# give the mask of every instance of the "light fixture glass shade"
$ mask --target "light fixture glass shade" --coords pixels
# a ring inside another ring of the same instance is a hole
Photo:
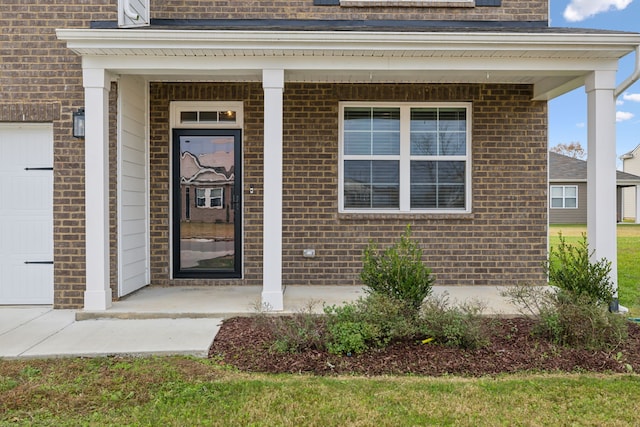
[[[73,112],[73,137],[78,138],[85,138],[85,111],[83,108]]]

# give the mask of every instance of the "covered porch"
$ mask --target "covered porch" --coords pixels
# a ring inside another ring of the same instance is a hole
[[[86,288],[83,305],[86,311],[104,311],[112,306],[109,186],[109,93],[112,81],[118,81],[118,177],[126,170],[137,177],[135,182],[118,179],[118,298],[151,283],[149,267],[151,257],[149,207],[149,82],[257,82],[262,86],[264,167],[262,201],[269,200],[269,209],[264,210],[262,234],[262,284],[259,288],[260,302],[277,311],[287,310],[283,281],[283,94],[288,83],[361,83],[520,84],[533,86],[533,100],[546,101],[583,85],[587,93],[589,172],[588,237],[596,258],[606,258],[612,262],[612,280],[617,281],[615,227],[616,223],[615,182],[616,157],[615,142],[615,98],[639,76],[632,76],[620,86],[615,85],[618,60],[635,50],[638,58],[639,35],[622,33],[572,32],[549,28],[507,32],[478,31],[394,32],[372,29],[368,31],[332,31],[308,30],[273,31],[208,29],[151,28],[142,30],[107,29],[57,30],[57,36],[82,58],[86,122],[85,152],[86,224]],[[132,199],[142,201],[133,210],[125,204]]]

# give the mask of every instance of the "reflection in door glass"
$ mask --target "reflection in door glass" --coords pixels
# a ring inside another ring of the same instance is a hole
[[[233,201],[235,172],[234,157],[234,136],[202,136],[182,135],[179,140],[180,146],[180,187],[181,207],[180,230],[180,266],[182,271],[233,271],[235,263],[234,205]]]

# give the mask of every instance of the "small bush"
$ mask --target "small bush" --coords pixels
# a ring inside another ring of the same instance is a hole
[[[533,330],[534,335],[543,337],[559,345],[590,349],[608,349],[616,346],[626,339],[628,331],[628,323],[624,317],[614,313],[610,313],[606,304],[596,302],[588,295],[577,295],[565,290],[526,285],[518,285],[502,293],[508,298],[526,314],[533,316],[538,321]]]
[[[421,331],[428,337],[434,338],[436,342],[446,345],[470,349],[480,348],[489,344],[489,338],[482,324],[487,320],[481,316],[484,307],[479,303],[465,303],[459,307],[449,306],[448,296],[445,294],[438,297],[433,296],[429,297],[422,307],[420,314]]]
[[[603,304],[594,304],[590,298],[584,297],[570,299],[559,297],[555,305],[542,310],[540,314],[540,321],[533,332],[546,337],[556,344],[589,349],[610,349],[620,345],[628,336],[628,322],[624,317],[608,311],[608,307]]]
[[[379,293],[407,303],[417,311],[423,301],[431,292],[434,279],[431,274],[431,270],[422,262],[422,251],[416,242],[412,240],[410,226],[407,226],[405,233],[401,236],[400,241],[391,247],[380,253],[376,244],[371,241],[363,253],[363,269],[361,273],[361,279],[368,288],[364,289],[369,293]]]
[[[269,315],[269,311],[260,311],[257,317],[258,324],[269,329],[275,338],[273,343],[270,349],[275,352],[288,353],[296,353],[312,349],[323,350],[325,346],[324,332],[326,319],[324,317],[314,313],[315,302],[309,302],[305,307],[301,308],[298,312],[291,315]]]
[[[327,315],[327,349],[334,354],[360,353],[372,347],[383,347],[387,345],[393,340],[416,336],[417,331],[416,326],[416,311],[405,303],[381,294],[371,294],[354,302],[339,306],[324,307]]]
[[[594,252],[589,252],[586,238],[584,234],[576,247],[567,243],[561,232],[559,236],[560,242],[556,248],[552,247],[546,265],[550,285],[554,286],[569,294],[566,297],[581,299],[586,298],[596,304],[610,304],[614,294],[613,284],[610,279],[611,263],[604,258],[596,261],[590,259]]]
[[[343,322],[332,323],[328,328],[330,338],[327,342],[327,348],[330,353],[337,354],[358,354],[368,350],[371,342],[378,333],[369,324],[362,322],[343,321]]]

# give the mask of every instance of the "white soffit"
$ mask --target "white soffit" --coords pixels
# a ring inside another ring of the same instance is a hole
[[[83,68],[105,68],[118,73],[141,74],[157,80],[191,80],[214,79],[222,81],[261,81],[261,69],[276,68],[285,69],[287,81],[345,82],[524,83],[537,85],[535,99],[550,99],[584,84],[584,76],[595,70],[616,70],[618,60],[633,51],[640,42],[640,34],[618,33],[586,33],[434,32],[266,31],[199,30],[59,29],[57,37],[66,42],[68,48],[83,57]]]

